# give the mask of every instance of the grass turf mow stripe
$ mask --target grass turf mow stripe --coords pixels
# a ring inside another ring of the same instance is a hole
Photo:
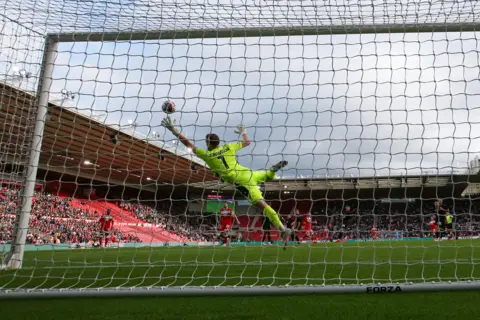
[[[19,270],[0,270],[0,289],[56,288],[86,288],[156,286],[188,286],[308,285],[427,282],[476,280],[480,279],[480,239],[465,240],[435,242],[430,240],[420,241],[408,241],[306,244],[291,246],[285,251],[279,246],[252,246],[246,245],[227,247],[175,247],[55,250],[26,252],[23,268]]]

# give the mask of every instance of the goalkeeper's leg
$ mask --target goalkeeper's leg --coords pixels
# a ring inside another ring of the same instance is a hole
[[[249,200],[251,204],[260,208],[265,216],[269,219],[274,226],[281,232],[281,236],[284,243],[284,248],[286,248],[291,231],[290,229],[284,227],[277,212],[270,206],[266,203],[258,186],[258,184],[267,180],[270,180],[274,178],[276,172],[288,164],[286,161],[282,161],[267,171],[255,171],[241,172],[237,173],[235,180],[236,189],[247,199]]]
[[[292,230],[285,228],[280,220],[279,216],[275,210],[265,202],[257,184],[274,179],[277,171],[284,167],[288,165],[288,161],[281,161],[266,171],[253,171],[252,176],[248,184],[253,186],[249,188],[249,200],[251,201],[252,205],[256,205],[261,208],[264,214],[279,231],[281,231],[282,240],[284,241],[284,246],[286,247],[288,240],[289,236],[292,234]]]
[[[288,165],[288,161],[281,161],[271,167],[269,170],[271,172],[275,173],[284,167]],[[274,177],[270,179],[268,180],[270,180],[274,178]]]
[[[256,203],[257,207],[261,208],[264,214],[271,222],[281,233],[281,237],[283,241],[284,245],[284,249],[286,249],[288,242],[290,236],[292,231],[291,229],[285,228],[280,220],[278,213],[262,199]]]
[[[276,172],[288,165],[288,161],[280,161],[269,169],[270,170],[262,171],[253,171],[252,174],[252,179],[250,180],[253,180],[255,185],[266,181],[270,181],[274,179],[276,176]]]
[[[279,216],[275,210],[270,206],[266,202],[263,197],[259,188],[257,185],[251,186],[243,186],[237,184],[236,189],[246,198],[250,201],[252,205],[259,207],[263,213],[271,222],[281,233],[281,237],[284,243],[284,248],[285,250],[288,243],[288,240],[291,234],[291,229],[285,228],[280,220]]]

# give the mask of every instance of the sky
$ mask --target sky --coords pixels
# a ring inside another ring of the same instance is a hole
[[[54,70],[52,94],[66,89],[78,95],[71,103],[82,112],[106,113],[105,123],[126,125],[129,120],[135,121],[138,131],[146,135],[156,130],[164,140],[171,141],[173,136],[160,127],[162,102],[169,98],[177,104],[177,111],[173,116],[188,136],[200,147],[204,147],[203,139],[208,132],[217,132],[226,143],[239,138],[233,132],[235,125],[244,123],[254,143],[239,153],[239,163],[257,169],[267,168],[281,159],[290,161],[284,176],[351,176],[413,174],[465,168],[480,150],[480,107],[478,103],[480,92],[480,33],[392,34],[203,39],[114,42],[77,42],[60,44]],[[309,2],[280,1],[275,7],[269,0],[263,8],[260,2],[192,1],[164,2],[163,9],[157,1],[106,1],[88,2],[66,1],[58,3],[19,0],[5,3],[3,7],[9,18],[21,23],[9,22],[0,31],[1,58],[29,68],[37,75],[43,44],[36,32],[78,31],[127,30],[143,27],[163,28],[205,25],[269,25],[271,21],[294,25],[304,18],[310,24],[326,24],[332,16],[336,23],[357,21],[360,12],[366,22],[377,22],[382,16],[389,21],[437,21],[441,18],[454,21],[478,21],[476,2],[450,1],[408,1],[399,7],[397,2],[382,2],[386,7],[372,5],[371,1],[336,1],[320,8]],[[161,12],[166,16],[189,18],[176,20],[153,18]],[[0,73],[12,72],[7,65],[0,60]],[[49,19],[40,19],[48,11]],[[15,6],[23,9],[14,13]]]

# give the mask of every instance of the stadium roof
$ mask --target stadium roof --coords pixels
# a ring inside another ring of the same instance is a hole
[[[480,182],[480,176],[477,172],[473,174],[448,174],[440,175],[396,176],[386,176],[351,178],[296,179],[289,179],[275,180],[265,183],[263,187],[267,199],[323,199],[351,199],[355,198],[364,199],[399,198],[419,198],[428,199],[454,197],[460,197],[467,187]],[[210,189],[213,194],[218,190],[225,195],[234,195],[234,186],[216,181],[214,182],[203,182],[191,184],[190,187]]]
[[[39,168],[48,171],[104,182],[109,184],[122,185],[156,192],[159,185],[179,185],[216,179],[212,173],[203,166],[173,152],[167,148],[162,148],[145,139],[140,139],[74,111],[50,103],[42,145]],[[1,162],[23,166],[27,161],[30,137],[35,117],[33,105],[35,98],[33,94],[22,91],[4,83],[0,83],[0,125],[3,129],[0,133]]]

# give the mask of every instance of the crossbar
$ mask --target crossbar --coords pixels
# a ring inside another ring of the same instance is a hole
[[[453,32],[471,32],[480,31],[480,23],[467,23],[463,24],[453,23],[435,23],[433,24],[408,24],[386,25],[377,25],[313,26],[257,28],[191,29],[171,30],[114,32],[70,33],[48,34],[47,37],[54,41],[63,42],[132,41],[161,40],[178,39],[190,39],[255,37],[322,35],[361,34],[416,33]]]

